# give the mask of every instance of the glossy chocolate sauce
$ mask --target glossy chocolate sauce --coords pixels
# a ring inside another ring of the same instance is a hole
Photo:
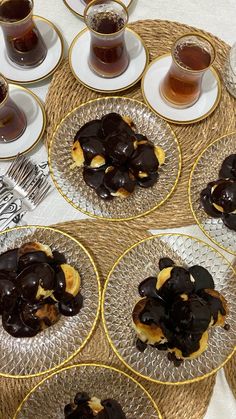
[[[167,257],[159,259],[159,267],[161,271],[171,267],[170,276],[162,284],[158,290],[156,289],[157,281],[157,277],[149,277],[140,283],[138,288],[140,296],[143,297],[135,306],[133,313],[133,321],[139,338],[143,336],[143,340],[137,338],[136,345],[137,349],[141,352],[145,351],[147,343],[151,341],[154,348],[165,351],[172,350],[174,353],[168,354],[168,358],[173,362],[175,366],[179,366],[182,361],[176,358],[175,351],[180,351],[182,358],[190,357],[195,352],[204,350],[207,340],[207,334],[204,335],[204,339],[201,340],[204,333],[212,326],[212,318],[215,325],[219,320],[218,324],[224,326],[225,317],[227,313],[226,302],[219,292],[214,290],[214,282],[212,276],[208,270],[201,266],[195,265],[187,269],[175,265],[173,260]],[[157,342],[153,342],[155,338]]]
[[[157,181],[159,176],[157,171],[159,166],[159,163],[154,151],[154,146],[149,142],[145,136],[134,132],[135,125],[128,117],[124,118],[114,112],[105,115],[99,120],[92,120],[81,127],[74,137],[74,145],[72,156],[79,167],[83,162],[83,178],[85,182],[90,188],[94,189],[98,196],[106,200],[112,199],[115,196],[125,197],[132,193],[136,186],[147,188],[152,187]],[[141,171],[145,172],[140,174]]]
[[[101,408],[100,412],[96,413],[92,409],[89,405],[90,397],[86,392],[80,392],[75,395],[74,402],[75,403],[71,403],[65,406],[64,411],[65,419],[79,419],[77,418],[86,419],[92,419],[95,417],[98,419],[126,419],[126,415],[124,413],[120,404],[116,400],[112,399],[106,399],[100,402],[101,404]]]
[[[43,248],[39,243],[28,243],[17,249],[10,250],[0,255],[0,313],[2,316],[2,324],[5,330],[14,337],[32,337],[42,330],[54,324],[59,318],[60,313],[69,316],[74,316],[79,312],[83,305],[83,298],[81,294],[73,295],[66,291],[66,283],[67,279],[60,265],[66,263],[65,255],[57,251],[53,251],[53,257],[50,257],[43,251],[37,249],[41,246]]]

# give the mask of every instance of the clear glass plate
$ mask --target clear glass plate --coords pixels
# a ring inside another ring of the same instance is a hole
[[[64,406],[73,400],[77,392],[84,391],[88,393],[91,397],[95,396],[101,399],[113,398],[120,403],[128,419],[153,419],[162,418],[155,403],[145,389],[135,380],[119,370],[107,366],[92,364],[80,364],[82,365],[71,366],[49,376],[40,383],[28,394],[19,407],[14,417],[16,419],[31,419],[34,417],[38,419],[43,419],[47,418],[54,419],[64,418]]]
[[[140,376],[159,383],[168,384],[184,384],[189,382],[198,381],[212,374],[221,367],[232,356],[236,346],[236,275],[229,263],[221,254],[210,246],[203,242],[185,235],[173,234],[164,234],[147,238],[128,249],[117,261],[109,274],[104,291],[102,305],[103,322],[107,336],[112,347],[116,354],[127,367]],[[135,345],[136,339],[136,334],[132,326],[132,312],[135,305],[140,298],[138,291],[138,284],[148,276],[155,276],[159,272],[158,265],[160,257],[170,257],[178,264],[185,267],[198,264],[208,269],[214,279],[216,290],[220,291],[228,302],[229,314],[226,321],[230,326],[229,332],[221,327],[210,328],[208,348],[201,356],[192,360],[185,360],[179,367],[175,367],[172,362],[168,360],[166,352],[160,351],[149,346],[144,352],[139,352]]]
[[[65,199],[78,210],[94,217],[107,218],[110,220],[125,220],[139,217],[152,211],[165,202],[176,187],[180,173],[181,163],[181,156],[179,144],[173,132],[167,122],[163,120],[152,112],[146,105],[136,100],[122,97],[110,97],[93,100],[80,106],[68,114],[60,123],[55,132],[50,145],[49,154],[49,159],[50,171],[54,182],[58,190]],[[105,201],[98,197],[94,190],[87,186],[83,179],[82,172],[82,168],[69,169],[72,163],[71,151],[74,137],[79,128],[87,122],[93,119],[99,118],[110,112],[116,112],[124,116],[126,115],[132,118],[137,127],[137,131],[148,137],[153,143],[162,147],[166,154],[166,161],[164,165],[160,167],[159,174],[159,181],[151,188],[146,188],[136,187],[135,192],[129,197],[125,199],[115,198],[111,201]]]
[[[75,267],[79,271],[81,278],[81,292],[84,298],[83,307],[78,315],[71,317],[61,316],[58,322],[54,325],[39,333],[35,337],[25,338],[16,338],[7,333],[2,326],[2,321],[0,318],[0,375],[9,376],[16,378],[24,376],[40,375],[52,370],[68,361],[80,351],[86,343],[91,335],[96,323],[100,306],[100,285],[97,270],[92,258],[89,253],[80,242],[61,231],[49,227],[29,226],[25,227],[20,227],[9,230],[0,234],[0,243],[1,253],[19,246],[26,242],[33,241],[37,241],[50,246],[52,250],[58,250],[64,254],[68,263]]]
[[[224,136],[216,140],[207,147],[203,151],[196,161],[191,171],[189,183],[189,198],[190,206],[196,221],[199,226],[209,239],[213,241],[217,245],[223,249],[236,256],[236,232],[226,227],[220,218],[209,218],[209,217],[201,206],[200,197],[201,191],[206,187],[209,182],[219,179],[219,171],[224,159],[231,154],[236,153],[236,132]]]

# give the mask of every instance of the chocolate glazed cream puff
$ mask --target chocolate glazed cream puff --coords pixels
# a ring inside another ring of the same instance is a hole
[[[100,198],[107,200],[116,197],[125,198],[134,192],[136,186],[147,188],[152,187],[158,180],[159,177],[158,168],[165,163],[165,152],[161,147],[156,146],[143,135],[136,132],[136,128],[131,118],[117,114],[113,112],[103,116],[100,120],[94,120],[89,122],[82,126],[75,136],[71,154],[74,162],[71,166],[71,169],[77,168],[83,168],[83,179],[87,185],[95,191]]]
[[[0,255],[0,315],[2,315],[2,324],[4,329],[10,334],[15,337],[30,337],[34,336],[39,332],[59,321],[60,315],[71,316],[76,315],[82,307],[83,303],[83,298],[80,292],[81,281],[78,271],[71,266],[67,264],[64,255],[56,251],[52,252],[49,246],[36,242],[30,242],[24,244],[19,248],[7,251]]]
[[[85,418],[91,419],[95,417],[98,419],[126,419],[126,416],[122,409],[121,405],[117,401],[113,399],[109,399],[101,400],[96,397],[90,397],[86,392],[80,392],[76,394],[73,403],[67,404],[64,409],[65,419],[76,419],[80,418],[87,419]]]
[[[208,332],[211,327],[221,326],[228,330],[229,326],[225,324],[226,318],[228,311],[226,299],[219,292],[214,289],[214,281],[209,271],[202,266],[196,265],[188,268],[175,265],[174,261],[167,257],[159,260],[159,273],[155,276],[148,277],[140,283],[138,289],[139,293],[142,298],[137,302],[133,310],[132,316],[134,329],[138,338],[136,345],[139,351],[143,351],[150,345],[160,350],[168,351],[168,357],[178,367],[182,360],[195,358],[202,354],[206,349],[208,344]]]
[[[205,212],[210,216],[214,218],[221,218],[226,227],[236,232],[236,154],[232,154],[225,159],[222,164],[219,174],[220,179],[210,182],[202,192],[201,191],[200,198],[201,204]]]

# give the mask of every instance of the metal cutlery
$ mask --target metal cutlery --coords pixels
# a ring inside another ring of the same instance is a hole
[[[25,197],[21,199],[21,205],[19,209],[12,213],[8,219],[0,226],[0,230],[3,230],[9,226],[9,225],[13,220],[13,219],[19,215],[23,216],[26,212],[34,210],[46,196],[49,191],[51,187],[45,179],[42,184],[40,186],[36,184],[32,187],[30,191]]]
[[[48,174],[45,175],[45,170],[42,170],[41,166],[36,165],[27,158],[23,156],[18,156],[10,166],[5,174],[0,177],[0,230],[6,229],[13,220],[17,222],[23,217],[27,211],[32,211],[45,197],[51,188],[47,180]],[[47,164],[43,162],[43,166],[47,166]]]

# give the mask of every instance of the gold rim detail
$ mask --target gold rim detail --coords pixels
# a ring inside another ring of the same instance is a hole
[[[171,55],[170,53],[166,53],[156,58],[149,64],[144,72],[142,79],[141,86],[141,91],[145,102],[150,109],[159,116],[163,119],[170,123],[176,124],[178,125],[182,125],[195,123],[203,120],[209,116],[211,114],[212,114],[217,107],[220,101],[222,92],[222,87],[218,73],[214,68],[212,65],[211,70],[211,71],[215,77],[216,81],[217,81],[218,91],[217,96],[215,102],[209,111],[200,117],[190,120],[183,121],[173,120],[169,118],[168,118],[156,110],[149,102],[146,96],[145,90],[144,89],[144,85],[145,77],[152,65],[158,61],[163,58]]]
[[[37,20],[35,21],[40,20],[45,22],[50,26],[51,26],[58,36],[61,44],[61,54],[59,59],[55,66],[50,72],[43,76],[39,78],[32,80],[23,81],[10,79],[11,78],[7,78],[8,81],[12,83],[18,83],[22,85],[29,84],[33,84],[43,80],[47,78],[53,74],[58,68],[60,65],[64,55],[64,44],[63,37],[60,31],[59,30],[52,22],[45,18],[37,15],[33,15],[33,19]]]
[[[63,0],[64,3],[67,8],[75,15],[83,19],[84,19],[84,14],[81,14],[75,11],[67,2],[67,0]],[[130,7],[133,1],[134,0],[130,0],[128,5],[124,7],[128,8]],[[82,0],[78,0],[80,1]],[[85,9],[85,6],[84,7]]]
[[[72,58],[71,60],[72,52],[74,46],[77,41],[85,32],[89,31],[89,29],[85,28],[77,34],[77,35],[72,42],[69,48],[69,62],[70,68],[76,80],[81,84],[87,88],[91,90],[96,92],[109,94],[110,93],[119,92],[127,90],[136,84],[143,76],[147,68],[149,60],[149,52],[144,42],[140,36],[134,31],[129,28],[125,29],[133,33],[140,41],[145,51],[146,59],[145,65],[143,70],[136,80],[129,85],[115,90],[103,90],[92,87],[81,80],[75,72],[72,65]]]
[[[22,86],[18,85],[15,84],[15,83],[11,83],[10,82],[9,87],[13,86],[26,92],[32,96],[38,104],[42,112],[43,118],[43,123],[41,131],[38,137],[35,141],[30,147],[23,151],[19,153],[19,155],[23,155],[28,153],[38,144],[42,137],[44,133],[46,127],[47,119],[45,109],[43,104],[38,96],[36,95],[30,90]],[[1,157],[0,155],[0,161],[5,161],[14,159],[17,156],[18,152],[17,154],[7,157]]]

